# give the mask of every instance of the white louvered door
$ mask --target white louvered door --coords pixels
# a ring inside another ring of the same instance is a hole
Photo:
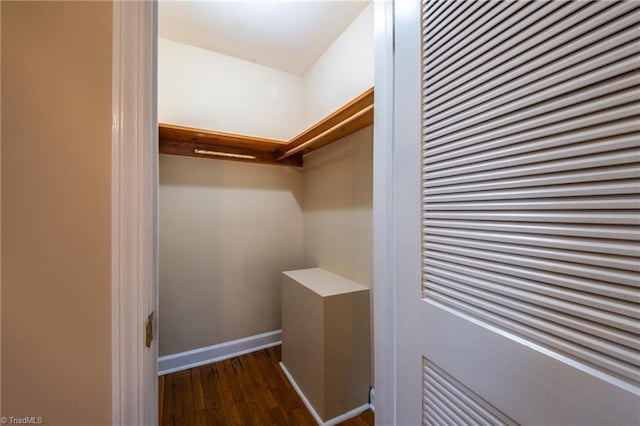
[[[394,131],[393,180],[394,264],[397,304],[397,420],[400,425],[524,424],[639,425],[640,417],[640,1],[488,1],[397,0],[395,6]]]

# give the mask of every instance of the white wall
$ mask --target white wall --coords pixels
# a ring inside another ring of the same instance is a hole
[[[287,140],[296,135],[302,127],[302,106],[303,90],[302,77],[211,51],[160,38],[158,48],[158,118],[161,123],[175,124],[218,131]]]
[[[160,160],[160,336],[159,340],[161,356],[241,338],[280,328],[280,289],[281,271],[300,268],[302,264],[302,184],[302,169],[199,158],[161,155]]]
[[[325,52],[304,75],[303,127],[307,128],[312,125],[373,86],[374,54],[373,3],[370,3],[353,22],[332,44]]]
[[[373,4],[369,4],[302,76],[296,75],[167,39],[160,39],[158,49],[158,116],[160,122],[240,134],[287,140],[314,124],[366,90],[373,86],[374,51],[373,34]]]
[[[317,266],[355,281],[369,287],[372,285],[372,250],[373,136],[372,125],[332,144],[306,155],[304,159],[304,252],[305,264],[313,267]]]

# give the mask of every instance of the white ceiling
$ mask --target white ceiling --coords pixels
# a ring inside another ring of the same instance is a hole
[[[367,5],[369,0],[336,1],[332,0],[216,0],[212,1],[159,1],[159,33],[161,37],[207,49],[299,75],[303,74]]]

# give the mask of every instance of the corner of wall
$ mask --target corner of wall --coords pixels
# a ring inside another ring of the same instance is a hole
[[[305,129],[373,86],[374,48],[373,3],[369,3],[352,22],[332,43],[308,70],[303,75],[303,125]]]
[[[310,267],[320,267],[371,288],[372,284],[372,233],[373,157],[372,127],[369,126],[332,144],[315,151],[306,157],[303,178],[305,204],[303,214],[303,247],[305,264]]]

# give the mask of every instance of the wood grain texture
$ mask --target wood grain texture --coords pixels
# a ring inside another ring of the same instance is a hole
[[[177,155],[226,160],[265,164],[272,164],[284,166],[302,167],[302,155],[293,156],[281,161],[276,161],[273,156],[274,150],[271,152],[265,152],[261,150],[255,150],[248,148],[242,148],[224,145],[196,142],[192,142],[184,140],[160,139],[159,152],[163,154]],[[196,149],[201,150],[216,151],[234,154],[249,155],[255,156],[256,160],[234,158],[210,156],[196,153]]]
[[[288,141],[262,138],[160,123],[159,128],[159,153],[164,154],[190,156],[238,161],[301,167],[303,162],[302,155],[329,144],[372,124],[373,118],[374,89],[371,88],[322,120]],[[255,156],[256,160],[212,156],[194,153],[196,149]]]
[[[290,140],[285,146],[278,149],[276,153],[276,158],[285,158],[293,154],[287,155],[287,153],[296,153],[300,152],[304,154],[334,142],[363,128],[373,124],[374,87],[366,91],[325,118]],[[305,146],[302,150],[298,151],[301,146]]]
[[[263,152],[271,152],[275,149],[287,144],[287,142],[279,140],[214,131],[182,126],[160,123],[159,126],[159,135],[160,139],[164,139],[193,142],[238,148],[250,149]]]
[[[281,359],[281,345],[219,362],[159,377],[159,411],[160,425],[184,425],[193,426],[208,425],[253,426],[269,425],[316,426],[315,421],[283,373],[278,364]],[[345,426],[374,426],[374,417],[372,411],[368,411],[341,424]]]

